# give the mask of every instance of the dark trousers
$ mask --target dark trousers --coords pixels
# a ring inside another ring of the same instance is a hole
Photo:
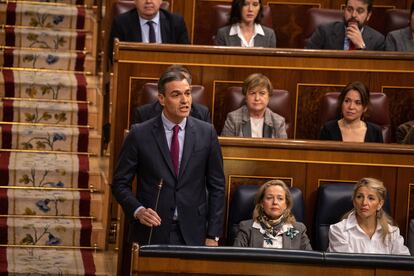
[[[172,224],[172,228],[171,229],[169,243],[171,245],[186,245],[186,244],[183,238],[178,221]]]

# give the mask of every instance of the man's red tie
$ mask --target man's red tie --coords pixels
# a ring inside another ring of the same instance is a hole
[[[349,50],[355,50],[356,48],[354,43],[350,40],[349,41]]]
[[[173,133],[171,141],[170,152],[171,157],[175,172],[178,177],[179,169],[179,142],[178,137],[179,129],[180,129],[179,125],[175,125],[173,128]]]

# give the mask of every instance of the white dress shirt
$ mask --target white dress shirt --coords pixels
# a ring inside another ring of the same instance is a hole
[[[263,135],[264,117],[257,119],[259,118],[256,118],[250,117],[251,133],[253,138],[262,138],[263,136]]]
[[[141,29],[142,42],[147,43],[149,43],[149,26],[147,23],[149,20],[139,17]],[[160,22],[160,18],[159,11],[154,18],[150,20],[153,22],[153,25],[155,33],[156,43],[162,43],[161,33]]]
[[[171,141],[173,133],[173,128],[176,124],[167,119],[163,112],[162,111],[161,117],[164,128],[165,133],[168,146],[169,150],[171,146]],[[182,121],[178,124],[180,128],[178,135],[179,147],[179,167],[180,167],[181,160],[182,156],[184,143],[185,133],[185,128],[187,120],[185,117]],[[140,206],[135,210],[134,215],[135,219],[137,216],[137,214],[140,209],[144,208],[144,206]],[[174,215],[174,216],[175,221],[178,217],[178,215],[177,208],[175,208]],[[179,172],[179,168],[178,169]]]
[[[260,35],[264,36],[265,35],[262,27],[260,24],[255,23],[254,28],[254,33],[250,41],[246,41],[241,31],[239,24],[237,23],[238,24],[233,24],[230,30],[229,36],[235,35],[237,34],[241,41],[241,46],[244,47],[254,47],[254,38],[257,36],[255,35]]]
[[[329,243],[328,252],[362,253],[375,254],[411,255],[408,249],[404,244],[404,240],[401,235],[398,227],[390,225],[388,226],[390,232],[383,242],[381,235],[381,225],[377,222],[377,229],[371,238],[361,229],[357,222],[354,211],[346,219],[344,219],[338,223],[330,226],[329,237]]]

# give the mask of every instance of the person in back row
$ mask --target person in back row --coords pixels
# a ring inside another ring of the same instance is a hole
[[[384,50],[384,36],[380,33],[367,25],[372,13],[373,0],[348,0],[345,2],[344,19],[340,22],[335,22],[319,26],[311,37],[306,46],[307,49],[321,49],[344,50]]]
[[[398,126],[396,133],[396,139],[397,143],[406,144],[414,144],[414,120],[412,120],[407,122],[406,122]]]
[[[342,117],[338,120],[332,120],[326,123],[321,130],[319,140],[331,140],[349,142],[372,142],[383,143],[383,138],[381,128],[376,124],[364,121],[364,113],[367,111],[370,104],[370,93],[367,87],[363,83],[356,81],[358,82],[352,82],[345,86],[338,98],[338,111]]]
[[[228,46],[257,47],[267,47],[272,48],[276,47],[276,36],[273,30],[260,24],[261,20],[263,17],[263,9],[262,0],[233,0],[231,10],[230,20],[228,25],[219,29],[216,36],[215,41],[217,45]]]
[[[267,107],[273,91],[272,85],[269,79],[261,73],[250,74],[244,81],[242,91],[242,92],[245,97],[245,105],[234,111],[228,114],[221,135],[226,136],[252,137],[267,138],[280,138],[287,139],[285,120],[283,117],[273,112]]]
[[[390,32],[387,36],[385,42],[385,50],[390,51],[414,51],[414,0],[411,5],[410,14],[410,22],[409,26]]]
[[[387,191],[382,182],[373,178],[362,178],[355,186],[352,198],[354,209],[344,215],[343,220],[336,224],[330,226],[328,252],[358,253],[385,254],[404,255],[411,255],[408,249],[404,244],[404,240],[400,233],[399,228],[393,224],[392,219],[383,209]]]
[[[116,16],[113,20],[111,28],[108,49],[108,54],[111,62],[112,60],[113,44],[115,37],[122,41],[153,43],[189,44],[187,29],[183,17],[160,8],[162,0],[134,0],[135,2],[136,8]]]
[[[157,116],[162,113],[163,108],[159,102],[160,101],[155,101],[155,102],[143,105],[135,108],[133,116],[132,124],[141,123],[147,120]],[[209,109],[206,106],[192,102],[191,108],[189,116],[202,120],[202,121],[211,122]],[[167,68],[167,71],[174,71],[181,72],[186,75],[187,75],[190,80],[192,79],[191,75],[189,71],[185,66],[181,65],[173,64]]]
[[[241,221],[239,231],[234,242],[234,246],[243,247],[266,248],[276,248],[305,250],[312,250],[309,240],[306,233],[306,226],[302,223],[296,221],[294,215],[292,214],[293,202],[292,196],[288,187],[282,180],[272,180],[263,184],[257,193],[255,203],[255,208],[253,214],[253,219]]]

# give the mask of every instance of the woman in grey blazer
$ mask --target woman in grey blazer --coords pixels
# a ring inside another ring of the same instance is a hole
[[[221,133],[222,136],[250,137],[269,138],[278,138],[287,139],[286,127],[284,118],[278,114],[271,111],[267,106],[268,105],[273,88],[269,79],[265,75],[258,73],[250,75],[244,80],[242,92],[245,97],[246,104],[234,111],[227,114],[227,116],[224,127]]]
[[[233,0],[231,10],[229,25],[223,27],[219,29],[215,38],[216,45],[227,46],[258,47],[267,47],[272,48],[276,47],[276,36],[274,30],[259,24],[263,16],[263,6],[261,0]]]
[[[280,180],[271,180],[261,186],[256,196],[256,203],[252,220],[247,220],[240,223],[239,231],[234,242],[234,246],[243,247],[291,249],[304,250],[312,250],[309,240],[306,233],[306,226],[302,223],[296,221],[291,211],[293,203],[291,194],[286,184]]]

